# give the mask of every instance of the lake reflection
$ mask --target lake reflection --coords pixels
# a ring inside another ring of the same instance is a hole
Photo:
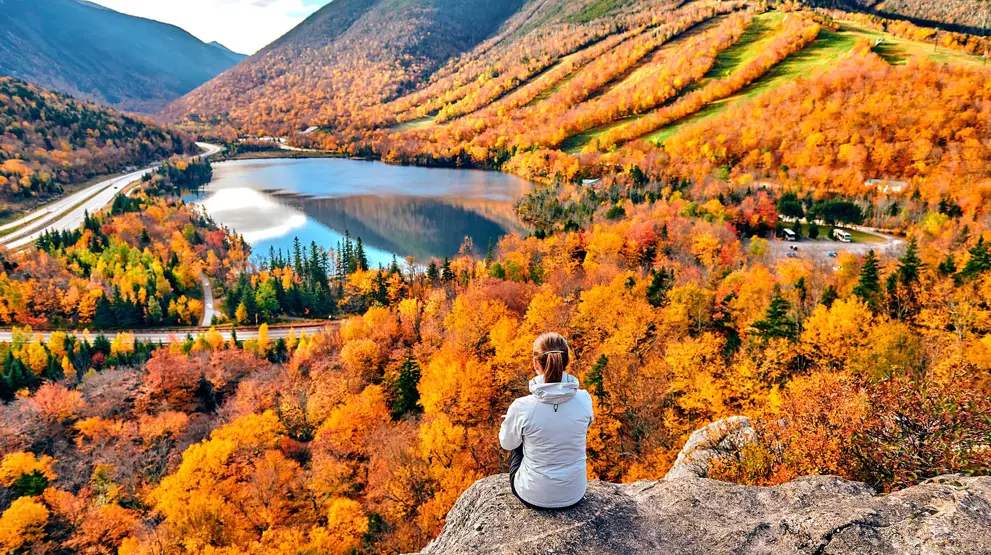
[[[288,250],[297,235],[305,246],[312,242],[333,249],[347,231],[364,241],[371,266],[388,264],[394,254],[401,258],[411,254],[419,260],[455,255],[465,237],[471,237],[479,251],[506,233],[521,230],[513,209],[514,202],[530,187],[528,183],[516,177],[496,172],[392,166],[377,162],[330,159],[281,159],[226,162],[214,165],[214,179],[208,186],[186,198],[201,204],[216,221],[237,231],[251,244],[256,255],[267,256],[270,248]]]

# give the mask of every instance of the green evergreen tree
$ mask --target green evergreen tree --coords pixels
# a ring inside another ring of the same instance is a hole
[[[877,310],[879,302],[879,297],[881,293],[881,285],[879,271],[879,262],[876,254],[874,250],[870,250],[865,258],[860,274],[859,281],[853,292],[856,296],[863,300],[872,310]]]
[[[257,321],[258,311],[258,306],[256,300],[256,293],[249,287],[242,292],[241,303],[245,307],[247,314],[247,321],[254,323]]]
[[[797,293],[798,291],[799,301],[804,304],[808,297],[808,290],[806,280],[804,276],[796,281],[794,286]]]
[[[304,270],[303,265],[301,244],[297,235],[293,242],[293,270],[297,276],[303,276]]]
[[[607,366],[609,361],[606,355],[600,355],[596,362],[585,378],[585,388],[599,399],[605,398],[607,394],[604,388],[603,375],[603,371]]]
[[[839,299],[839,295],[837,291],[833,285],[828,285],[824,290],[822,296],[819,303],[828,308],[829,308]]]
[[[442,265],[441,274],[441,279],[445,282],[449,282],[454,281],[456,277],[451,267],[449,258],[445,257]]]
[[[427,270],[426,276],[428,280],[432,282],[436,282],[439,278],[440,275],[438,267],[435,261],[431,260]]]
[[[646,292],[647,299],[650,305],[656,308],[664,307],[668,301],[668,293],[674,285],[674,270],[661,269],[661,271],[651,270],[651,280]]]
[[[939,265],[937,269],[939,273],[943,276],[948,276],[952,275],[956,273],[958,268],[955,258],[951,253]]]
[[[923,263],[918,254],[918,241],[913,237],[909,242],[905,254],[900,258],[897,270],[898,279],[901,284],[908,287],[919,282],[920,277],[923,267]]]
[[[991,251],[989,251],[989,247],[982,235],[978,240],[977,244],[969,251],[971,256],[960,273],[962,277],[970,279],[976,278],[991,269]]]
[[[11,492],[14,499],[29,496],[37,496],[42,494],[49,485],[49,480],[40,470],[35,470],[29,474],[23,474],[15,480],[11,487]]]
[[[758,336],[766,340],[776,338],[794,340],[797,333],[797,324],[788,316],[792,306],[778,289],[774,295],[763,319],[754,323],[753,327]]]
[[[492,264],[494,259],[494,240],[490,237],[489,241],[485,259],[485,262],[487,266]]]
[[[392,417],[397,420],[407,415],[423,412],[419,402],[420,398],[418,387],[421,375],[421,370],[410,349],[408,350],[404,359],[400,366],[397,374],[391,385],[392,394],[391,413]]]

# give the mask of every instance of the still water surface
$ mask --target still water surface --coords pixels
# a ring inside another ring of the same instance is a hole
[[[217,223],[228,226],[244,236],[256,256],[268,256],[270,247],[288,252],[297,236],[305,247],[312,241],[326,248],[336,248],[346,232],[363,240],[371,266],[387,265],[395,255],[401,259],[409,255],[420,261],[456,254],[465,237],[471,237],[478,251],[483,252],[489,243],[508,233],[521,230],[512,206],[530,187],[526,181],[503,173],[468,170],[393,166],[378,162],[332,159],[267,159],[224,162],[215,165],[212,183],[184,198],[201,204]]]

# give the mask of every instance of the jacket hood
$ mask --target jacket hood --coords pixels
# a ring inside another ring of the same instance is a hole
[[[574,398],[580,386],[578,379],[569,374],[565,373],[560,383],[545,383],[543,375],[538,375],[529,382],[529,388],[532,395],[537,398],[540,402],[548,404],[560,404],[568,401]]]

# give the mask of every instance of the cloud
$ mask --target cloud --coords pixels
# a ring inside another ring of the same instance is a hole
[[[313,12],[330,2],[330,0],[92,0],[97,3],[118,11],[164,22],[179,26],[206,42],[217,41],[236,51],[250,55],[283,35]]]

